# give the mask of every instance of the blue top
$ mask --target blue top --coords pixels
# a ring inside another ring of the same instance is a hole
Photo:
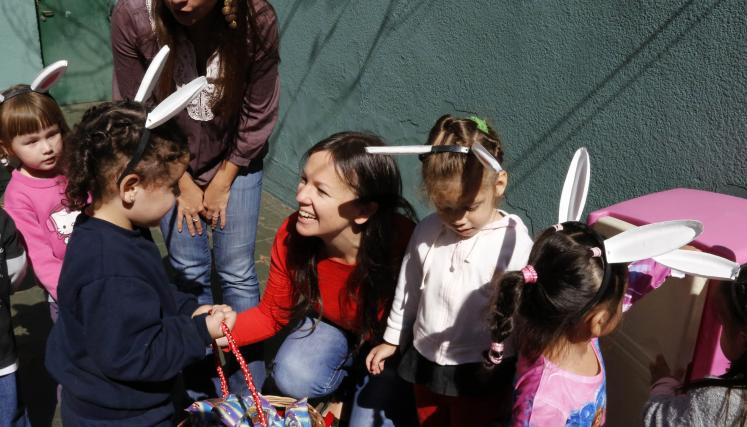
[[[171,393],[177,376],[184,367],[204,357],[211,339],[206,327],[205,316],[190,317],[198,305],[194,297],[177,291],[170,283],[156,246],[138,231],[126,230],[111,223],[81,214],[77,219],[61,272],[59,288],[59,318],[48,338],[45,363],[49,372],[63,386],[62,406],[68,406],[69,412],[90,420],[118,420],[123,425],[154,425],[173,415]]]

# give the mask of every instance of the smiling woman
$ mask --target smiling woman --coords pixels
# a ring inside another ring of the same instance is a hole
[[[281,393],[295,397],[324,397],[336,392],[346,377],[351,377],[357,388],[349,426],[396,425],[415,425],[411,388],[399,379],[393,369],[377,377],[362,376],[366,348],[381,341],[384,324],[383,317],[391,305],[400,263],[414,225],[412,207],[401,197],[402,183],[396,164],[391,157],[367,154],[364,147],[384,144],[377,136],[351,132],[334,134],[315,145],[307,152],[297,191],[298,212],[288,217],[278,231],[272,248],[270,272],[266,291],[259,306],[239,314],[233,335],[241,345],[268,339],[290,321],[294,329],[281,345],[273,365],[272,376]],[[373,422],[384,419],[384,425]]]

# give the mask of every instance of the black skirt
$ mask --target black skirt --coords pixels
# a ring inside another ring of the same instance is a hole
[[[499,365],[488,368],[482,363],[471,363],[442,366],[425,358],[411,345],[404,353],[397,372],[405,381],[427,387],[433,393],[448,396],[482,396],[501,395],[505,394],[507,388],[512,388],[516,365],[516,358],[507,358]]]

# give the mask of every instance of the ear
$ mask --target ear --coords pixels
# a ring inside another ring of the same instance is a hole
[[[494,186],[495,186],[495,194],[496,198],[502,197],[504,193],[507,186],[508,180],[508,174],[505,170],[501,170],[497,175]]]
[[[134,203],[139,187],[140,189],[141,180],[139,176],[135,174],[129,174],[124,177],[121,181],[119,185],[119,195],[124,204],[128,204],[130,205]]]
[[[587,317],[586,321],[588,329],[592,337],[600,337],[604,335],[606,331],[608,323],[610,322],[612,314],[608,310],[600,308],[595,310]]]
[[[362,225],[366,223],[370,218],[370,217],[374,215],[378,209],[378,203],[374,202],[369,202],[367,203],[360,203],[356,215],[352,220],[358,225]]]

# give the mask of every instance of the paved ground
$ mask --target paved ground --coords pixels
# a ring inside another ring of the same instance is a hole
[[[43,364],[46,338],[52,325],[43,293],[39,287],[35,286],[29,289],[17,292],[12,298],[13,319],[19,348],[21,393],[28,406],[33,427],[62,426],[56,409],[56,386],[47,374]],[[262,197],[255,256],[260,284],[263,289],[269,268],[269,254],[276,229],[291,210],[270,194],[265,192]],[[64,109],[70,124],[76,123],[88,105],[78,105]],[[160,233],[154,228],[154,239],[159,245],[163,257],[165,253]]]

